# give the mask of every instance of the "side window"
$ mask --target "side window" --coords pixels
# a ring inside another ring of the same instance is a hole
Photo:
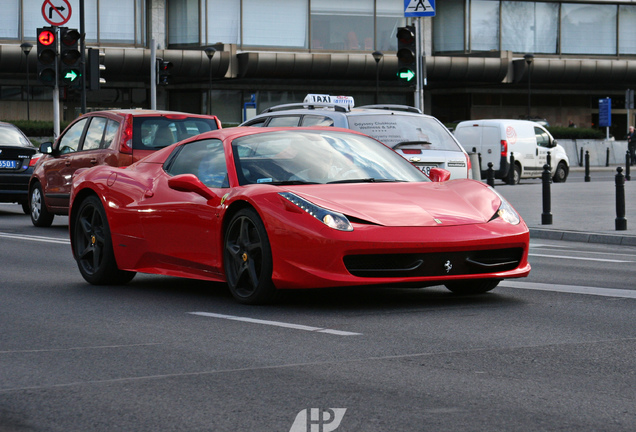
[[[325,116],[313,115],[305,115],[302,120],[302,126],[334,126],[334,121],[330,118]]]
[[[92,150],[99,149],[101,145],[104,133],[108,119],[101,117],[93,117],[90,122],[86,134],[82,148],[82,150]]]
[[[68,129],[64,135],[61,138],[58,144],[58,149],[60,153],[65,154],[74,152],[78,151],[80,142],[84,129],[85,125],[87,124],[88,118],[85,118],[78,121]]]
[[[119,129],[119,122],[109,119],[107,124],[102,143],[102,148],[109,148],[113,141]]]
[[[268,117],[263,117],[246,124],[243,126],[259,127],[263,127],[268,119]]]
[[[272,117],[270,122],[268,123],[267,127],[294,127],[299,126],[300,120],[300,115],[294,116],[280,116]]]
[[[206,186],[216,188],[224,188],[229,187],[226,162],[224,149],[221,141],[216,139],[207,139],[186,144],[180,148],[178,153],[166,169],[166,172],[171,175],[188,174],[195,174]]]
[[[547,132],[540,128],[535,127],[534,129],[537,142],[538,145],[544,147],[549,147],[549,142],[550,144],[549,137],[547,133]]]

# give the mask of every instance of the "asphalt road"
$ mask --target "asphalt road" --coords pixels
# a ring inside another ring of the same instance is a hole
[[[72,260],[64,218],[58,218],[51,229],[35,229],[18,206],[0,205],[0,431],[271,431],[310,430],[294,420],[307,409],[338,409],[339,431],[632,431],[636,429],[636,350],[635,305],[636,247],[533,240],[530,257],[533,269],[529,278],[504,282],[488,295],[457,298],[442,287],[413,290],[374,288],[289,292],[274,306],[252,307],[235,304],[224,285],[140,274],[126,287],[95,287],[85,284]]]

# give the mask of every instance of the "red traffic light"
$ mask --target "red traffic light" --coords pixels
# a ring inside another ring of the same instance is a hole
[[[53,32],[46,30],[42,31],[38,34],[38,39],[39,43],[43,45],[48,46],[54,43],[55,41],[55,35]]]
[[[72,46],[76,44],[80,38],[81,36],[79,32],[75,29],[63,29],[61,35],[61,42],[66,45],[68,46]]]
[[[399,28],[396,35],[399,43],[406,45],[414,44],[415,40],[415,32],[408,27],[402,27],[400,28]]]

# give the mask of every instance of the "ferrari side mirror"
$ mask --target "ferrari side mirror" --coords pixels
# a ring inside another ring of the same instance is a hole
[[[209,200],[219,198],[193,174],[182,174],[170,178],[168,181],[168,186],[175,190],[183,192],[194,192]]]
[[[451,173],[447,170],[439,168],[431,168],[429,173],[428,175],[431,181],[436,182],[444,182],[449,180],[451,175]]]

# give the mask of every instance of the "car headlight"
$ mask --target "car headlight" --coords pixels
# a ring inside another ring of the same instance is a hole
[[[490,189],[500,198],[501,202],[498,211],[492,216],[491,220],[498,218],[500,218],[509,223],[513,225],[516,225],[520,223],[521,219],[517,212],[513,208],[501,195],[492,188]]]
[[[353,231],[353,228],[346,216],[340,213],[323,208],[291,192],[281,192],[278,194],[331,228],[343,231]]]

